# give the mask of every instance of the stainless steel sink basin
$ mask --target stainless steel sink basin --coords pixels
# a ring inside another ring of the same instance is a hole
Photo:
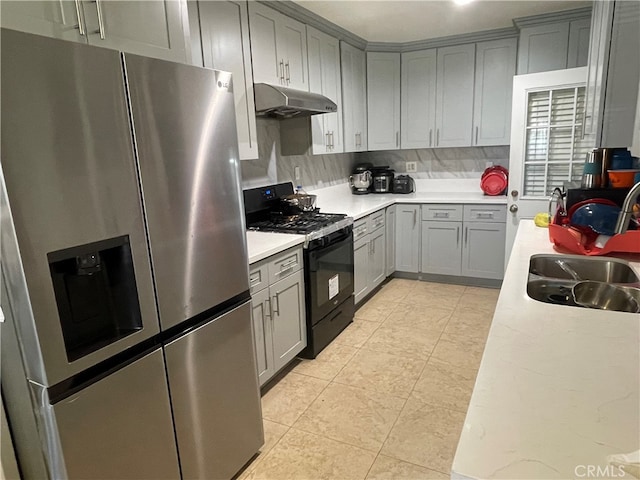
[[[543,277],[572,280],[591,280],[609,283],[624,284],[636,283],[640,282],[640,278],[627,262],[617,259],[571,255],[535,255],[531,257],[529,273]]]
[[[640,301],[640,277],[627,262],[617,259],[571,255],[535,255],[530,258],[529,279],[527,286],[527,293],[530,298],[545,303],[585,308],[597,308],[636,312]],[[588,306],[582,302],[576,302],[574,286],[579,283],[590,283],[585,281],[603,282],[610,285],[607,291],[618,294],[618,290],[624,291],[621,297],[625,302],[616,303],[607,298],[591,298]]]

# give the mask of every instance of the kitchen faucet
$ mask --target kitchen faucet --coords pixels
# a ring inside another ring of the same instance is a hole
[[[633,212],[632,205],[635,200],[640,194],[640,181],[631,188],[624,201],[621,212],[619,214],[616,225],[615,230],[615,234],[620,234],[625,233],[628,228],[629,221]]]

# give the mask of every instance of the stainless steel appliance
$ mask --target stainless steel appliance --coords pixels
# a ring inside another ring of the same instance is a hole
[[[404,194],[413,193],[415,190],[415,181],[411,176],[407,175],[400,175],[394,178],[393,189],[393,193]]]
[[[313,115],[336,112],[338,107],[333,101],[326,97],[316,93],[305,91],[263,83],[254,84],[256,115],[284,119],[306,117]]]
[[[2,127],[2,280],[8,287],[2,298],[2,310],[12,312],[11,336],[3,335],[2,390],[12,428],[28,431],[15,445],[23,471],[46,471],[50,478],[230,478],[259,450],[263,436],[250,315],[245,230],[242,212],[231,75],[2,29],[2,91]],[[4,357],[5,342],[17,355]],[[42,444],[42,452],[22,448]],[[22,382],[30,389],[12,388]],[[24,372],[21,380],[12,372]]]
[[[392,192],[393,187],[394,171],[387,166],[380,167],[372,167],[372,184],[371,191],[375,193],[388,193]]]
[[[369,163],[365,163],[356,165],[351,176],[349,178],[349,184],[353,194],[368,194],[373,180],[371,170],[373,165]]]
[[[282,211],[280,199],[293,192],[293,186],[290,182],[244,190],[244,197],[247,228],[251,230],[301,234],[305,235],[304,251],[306,320],[307,326],[307,346],[301,355],[308,358],[314,358],[354,319],[354,286],[353,219],[343,214],[326,214],[318,211],[306,212],[292,216]]]

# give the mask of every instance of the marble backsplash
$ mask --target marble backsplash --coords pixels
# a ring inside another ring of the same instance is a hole
[[[304,147],[303,151],[293,155],[282,155],[281,122],[277,120],[258,118],[257,125],[259,159],[241,161],[243,188],[250,188],[268,184],[289,181],[310,188],[319,188],[346,182],[353,168],[357,163],[370,162],[376,165],[388,165],[399,174],[407,172],[405,162],[412,161],[417,162],[417,172],[410,174],[415,178],[479,178],[489,162],[507,167],[509,162],[509,146],[426,149],[417,149],[386,151],[318,155],[310,154],[310,145]],[[295,166],[300,167],[300,180],[295,180]]]

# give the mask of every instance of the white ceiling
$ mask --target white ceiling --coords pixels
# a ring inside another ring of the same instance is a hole
[[[364,0],[293,0],[298,4],[337,25],[363,38],[369,42],[406,42],[495,29],[513,26],[512,19],[520,17],[589,6],[593,3],[589,1],[540,1],[518,0],[514,1],[478,0],[466,5],[460,6],[449,0],[416,0],[412,1]]]

